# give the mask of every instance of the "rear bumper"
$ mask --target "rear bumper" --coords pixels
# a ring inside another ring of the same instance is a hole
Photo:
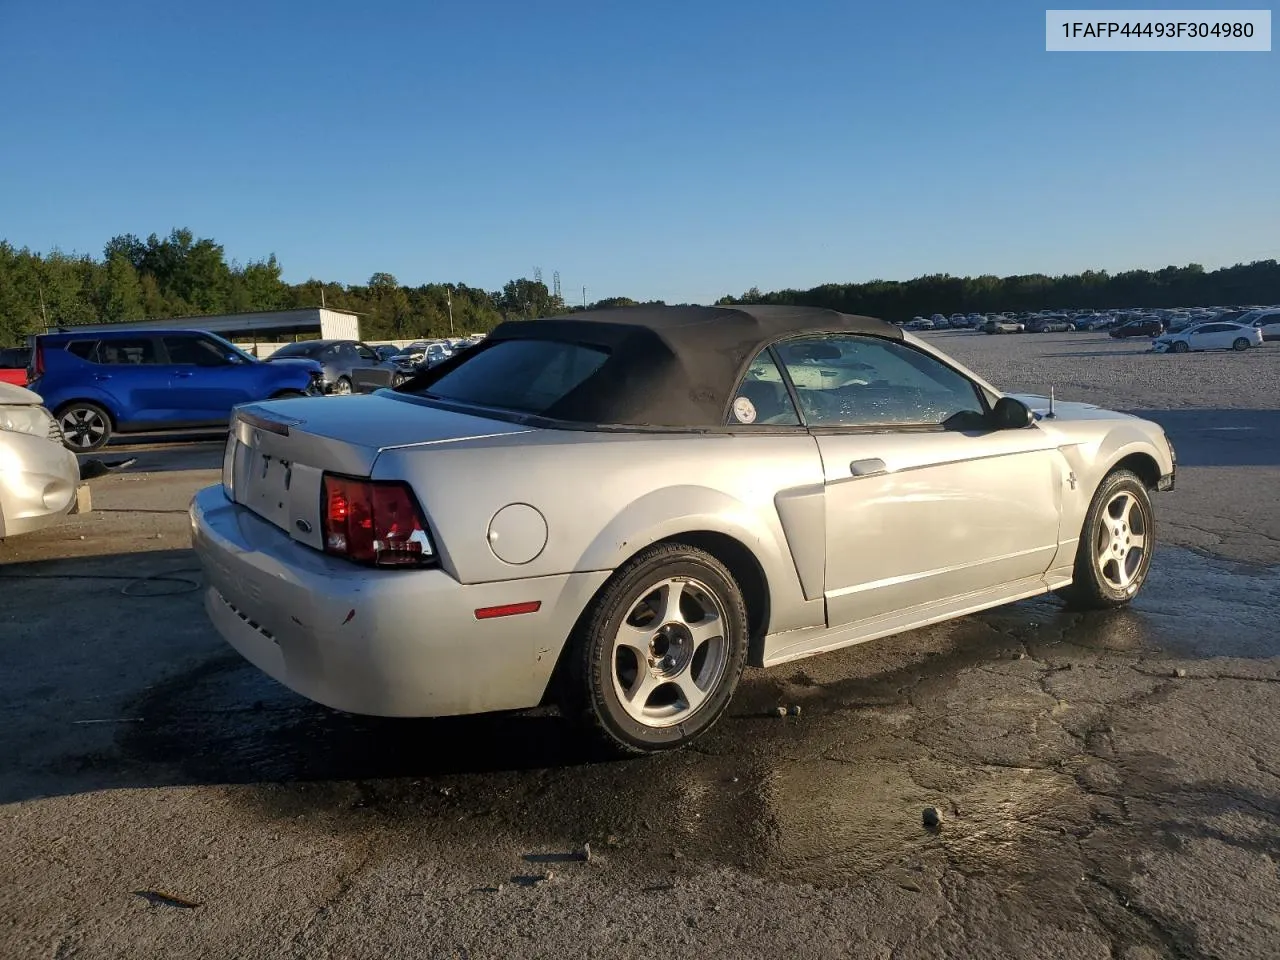
[[[190,508],[193,542],[207,579],[205,608],[218,633],[250,662],[297,693],[325,705],[353,713],[387,716],[442,716],[531,707],[541,702],[562,647],[582,609],[609,574],[599,572],[463,585],[441,570],[377,570],[357,566],[304,546],[248,510],[227,500],[220,486],[199,491]],[[475,609],[536,599],[542,605],[536,613],[477,621]]]
[[[0,432],[0,472],[0,536],[5,537],[28,533],[57,523],[76,506],[80,475],[78,462],[74,454],[61,444],[43,437],[8,431]]]

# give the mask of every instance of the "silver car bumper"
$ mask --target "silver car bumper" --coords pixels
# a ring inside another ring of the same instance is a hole
[[[45,437],[5,430],[0,432],[0,538],[31,532],[56,523],[76,506],[76,493],[80,475],[78,462],[74,454],[62,445]]]
[[[605,571],[465,585],[440,570],[380,570],[361,567],[304,546],[242,506],[230,502],[219,485],[199,491],[190,508],[193,542],[207,579],[205,609],[219,633],[250,662],[297,693],[327,706],[354,713],[387,716],[442,716],[531,707],[541,702],[563,645],[583,607],[608,576]],[[539,600],[541,609],[531,614],[477,620],[476,609]]]

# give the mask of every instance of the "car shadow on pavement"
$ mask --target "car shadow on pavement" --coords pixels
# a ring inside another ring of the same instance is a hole
[[[1136,416],[1154,421],[1163,427],[1175,447],[1179,466],[1196,467],[1251,467],[1280,465],[1280,410],[1236,409],[1138,409],[1126,411]]]
[[[884,708],[919,710],[971,668],[990,664],[1051,663],[1062,657],[1130,657],[1170,644],[1186,656],[1274,656],[1274,644],[1257,639],[1270,634],[1267,584],[1185,551],[1167,551],[1148,593],[1131,609],[1103,614],[1075,614],[1050,597],[1032,600],[833,653],[796,667],[748,672],[726,719],[691,752],[632,765],[612,763],[553,709],[439,719],[391,719],[350,715],[312,703],[273,681],[228,648],[204,617],[200,574],[191,550],[148,551],[10,565],[0,568],[6,669],[0,675],[0,698],[7,720],[0,728],[0,803],[117,788],[207,784],[327,784],[479,775],[484,782],[530,771],[552,771],[596,785],[624,766],[626,784],[717,757],[734,768],[751,765],[776,750],[823,753],[826,737],[848,738],[843,714]],[[1222,598],[1222,608],[1200,601],[1190,610],[1171,604],[1189,582],[1204,582],[1217,576],[1209,593]],[[1227,609],[1233,610],[1240,636],[1234,646],[1198,640]],[[1235,589],[1257,600],[1256,621],[1244,619]],[[779,719],[780,704],[804,708]]]

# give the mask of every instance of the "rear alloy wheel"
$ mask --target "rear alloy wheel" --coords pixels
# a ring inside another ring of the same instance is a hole
[[[747,614],[739,587],[723,564],[707,552],[682,544],[660,544],[640,554],[620,568],[591,605],[572,641],[565,712],[579,716],[591,732],[618,754],[642,754],[685,746],[709,729],[726,709],[745,664],[748,642]]]
[[[1072,584],[1059,592],[1072,606],[1089,609],[1107,609],[1125,605],[1137,595],[1148,575],[1155,542],[1154,516],[1147,488],[1137,475],[1127,470],[1116,470],[1105,478],[1095,494],[1084,523],[1078,547]]]
[[[1250,348],[1250,342],[1245,338],[1241,337],[1236,339],[1233,343],[1232,349],[1238,352],[1242,352]]]
[[[58,422],[63,435],[65,446],[76,452],[88,452],[98,449],[107,443],[112,434],[112,425],[110,415],[98,405],[85,401],[79,401],[66,405],[58,411]]]
[[[333,385],[332,393],[336,395],[349,395],[353,393],[353,389],[351,380],[345,376],[340,376]]]
[[[1189,352],[1189,345],[1184,341],[1179,340],[1174,342],[1171,348],[1172,352],[1177,353],[1184,353]]]

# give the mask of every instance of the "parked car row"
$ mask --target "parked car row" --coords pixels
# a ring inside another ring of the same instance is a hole
[[[928,317],[918,316],[902,325],[907,330],[974,329],[990,334],[1074,332],[1078,331],[1091,332],[1104,331],[1118,339],[1133,337],[1155,338],[1167,333],[1177,333],[1210,322],[1235,322],[1261,330],[1263,340],[1280,340],[1280,307],[1211,307],[1168,309],[1011,312],[984,315],[955,313],[949,317],[939,314]],[[1245,339],[1252,343],[1254,338],[1246,334]]]
[[[302,359],[315,362],[320,367],[322,391],[327,394],[348,395],[354,393],[370,392],[378,388],[398,386],[412,376],[412,370],[392,359],[383,359],[374,348],[357,341],[318,339],[285,344],[269,356],[265,362],[272,364],[286,363]]]
[[[41,396],[59,425],[62,441],[78,453],[99,449],[117,434],[219,427],[226,424],[234,406],[267,399],[360,393],[396,386],[477,341],[425,342],[422,354],[395,349],[381,351],[359,341],[324,339],[285,344],[265,359],[259,359],[217,335],[202,330],[126,330],[77,333],[73,330],[34,337],[34,348],[3,352],[5,363],[22,362],[21,380]]]
[[[28,382],[56,417],[67,446],[83,452],[100,448],[115,434],[167,429],[172,430],[222,426],[235,405],[264,399],[318,395],[323,392],[320,364],[305,360],[262,362],[215,334],[188,330],[126,330],[104,332],[47,334],[35,337]]]

